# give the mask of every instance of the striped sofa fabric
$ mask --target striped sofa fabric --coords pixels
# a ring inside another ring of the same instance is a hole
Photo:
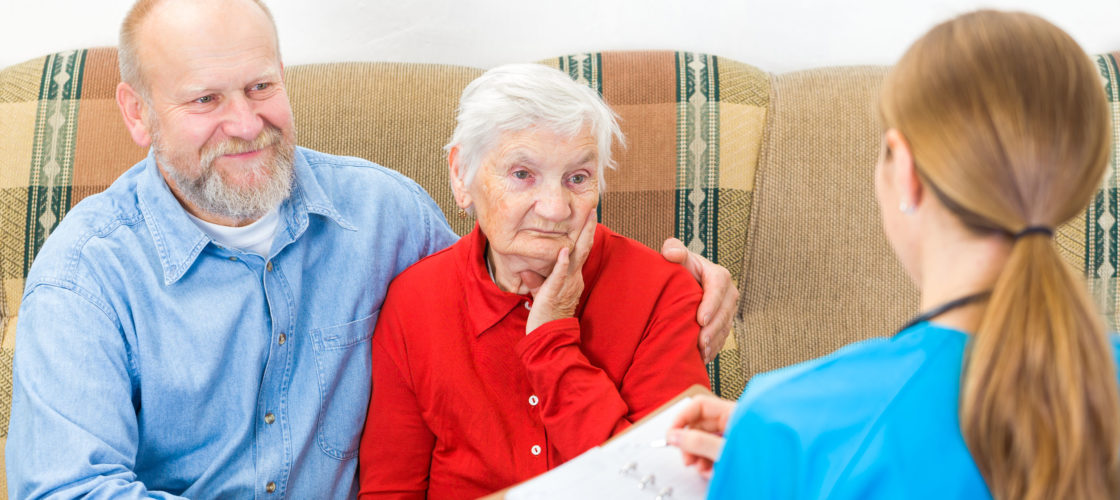
[[[643,51],[576,54],[543,61],[599,91],[620,117],[628,145],[615,151],[620,168],[609,172],[599,211],[603,223],[656,249],[670,235],[731,271],[743,294],[733,336],[709,369],[716,393],[735,398],[753,373],[821,355],[848,341],[888,333],[917,307],[916,296],[884,243],[869,185],[880,133],[872,104],[885,68],[849,66],[774,76],[733,60],[689,52]],[[75,203],[104,188],[146,153],[130,141],[113,99],[118,79],[115,48],[99,48],[54,54],[0,70],[0,435],[0,447],[6,438],[16,320],[25,276],[44,239]],[[364,157],[400,171],[420,182],[441,206],[455,230],[464,235],[474,222],[456,217],[441,147],[450,136],[459,92],[482,69],[424,64],[337,63],[288,67],[286,77],[301,145],[331,153]],[[1119,184],[1114,158],[1103,185],[1089,210],[1060,230],[1057,241],[1065,257],[1084,274],[1114,328],[1118,313],[1117,200]],[[1116,124],[1120,125],[1120,85],[1116,54],[1096,56]],[[1114,126],[1114,144],[1120,144],[1120,126]]]

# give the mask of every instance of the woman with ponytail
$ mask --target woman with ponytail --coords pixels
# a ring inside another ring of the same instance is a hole
[[[714,472],[709,497],[808,498],[986,498],[1011,499],[1120,498],[1120,393],[1116,366],[1120,341],[1107,333],[1082,280],[1062,261],[1052,237],[1057,227],[1082,212],[1098,188],[1108,160],[1111,137],[1108,112],[1099,74],[1073,38],[1046,21],[1030,14],[978,11],[942,23],[916,42],[887,76],[880,100],[884,144],[874,177],[886,235],[903,266],[919,288],[921,313],[892,337],[850,345],[834,355],[755,377],[736,406],[714,398],[697,400],[679,416],[667,439],[682,449],[686,462]]]

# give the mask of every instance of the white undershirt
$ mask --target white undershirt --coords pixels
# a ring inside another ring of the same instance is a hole
[[[232,227],[211,223],[198,218],[188,212],[190,217],[200,229],[216,243],[224,247],[237,249],[245,252],[259,255],[267,258],[275,234],[281,223],[277,206],[271,210],[259,219],[248,225],[240,227]]]

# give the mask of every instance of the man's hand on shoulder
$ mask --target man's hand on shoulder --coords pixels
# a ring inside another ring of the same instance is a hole
[[[666,260],[683,265],[701,285],[704,294],[697,312],[697,320],[701,327],[698,345],[705,362],[711,362],[722,348],[731,330],[732,319],[736,309],[739,293],[732,280],[730,272],[725,268],[712,262],[700,255],[689,251],[681,241],[675,238],[670,238],[663,243],[662,254]]]

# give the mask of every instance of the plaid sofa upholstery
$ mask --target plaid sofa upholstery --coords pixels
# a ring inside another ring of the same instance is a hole
[[[818,356],[854,340],[891,333],[917,308],[917,293],[893,258],[881,232],[870,180],[880,136],[874,102],[885,67],[840,67],[773,76],[743,63],[704,54],[664,51],[580,53],[542,61],[599,90],[620,117],[628,145],[615,151],[620,168],[607,173],[607,189],[602,196],[601,219],[610,227],[657,249],[669,235],[731,270],[743,294],[732,337],[709,369],[717,394],[736,398],[752,374]],[[0,377],[0,448],[6,439],[16,318],[26,273],[43,241],[74,203],[103,189],[146,153],[131,143],[112,96],[118,79],[114,48],[98,48],[53,54],[0,70]],[[474,222],[456,217],[441,146],[450,137],[458,94],[483,69],[427,64],[336,63],[288,67],[286,77],[301,145],[331,153],[364,157],[398,170],[421,183],[444,210],[454,230],[464,235]],[[1096,200],[1083,215],[1060,229],[1056,240],[1067,260],[1084,274],[1114,328],[1120,303],[1117,212],[1119,183],[1114,159]],[[1095,56],[1114,113],[1114,145],[1120,144],[1120,53]],[[7,489],[0,473],[0,499]]]

